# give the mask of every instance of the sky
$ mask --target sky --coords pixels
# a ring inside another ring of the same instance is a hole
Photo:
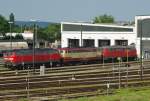
[[[0,0],[0,14],[9,19],[10,12],[11,14],[12,12],[15,16],[15,20],[20,21],[30,21],[32,18],[32,20],[41,21],[57,22],[68,21],[80,21],[89,22],[93,20],[95,16],[97,16],[105,14],[112,15],[115,19],[117,21],[133,21],[135,16],[138,15],[150,15],[150,0]]]

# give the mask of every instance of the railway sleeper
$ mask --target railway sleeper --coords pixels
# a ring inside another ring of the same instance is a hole
[[[31,89],[42,88],[50,86],[53,87],[58,87],[71,86],[86,85],[98,84],[113,83],[118,82],[118,77],[114,77],[116,78],[108,78],[103,80],[99,79],[95,80],[96,79],[91,79],[83,80],[85,79],[81,80],[73,80],[57,81],[53,82],[49,81],[41,82],[29,82],[30,88]],[[25,83],[17,83],[7,84],[1,85],[1,90],[14,89],[16,89],[15,87],[17,86],[18,88],[17,89],[22,89],[26,88],[28,84],[26,83],[28,82],[23,82]],[[136,76],[132,76],[134,77],[129,76],[128,79],[128,82],[132,81],[136,81],[141,79],[138,75]],[[121,82],[126,81],[127,79],[126,77],[120,77]],[[150,77],[144,77],[143,75],[143,80],[150,80]]]
[[[150,82],[130,82],[129,81],[128,86],[132,86],[141,84],[141,83],[145,84],[149,84]],[[94,87],[97,87],[99,89],[102,87],[103,88],[107,86],[105,85],[102,86],[102,84],[100,88],[100,85],[95,85]],[[118,83],[114,83],[111,87],[116,88],[114,87],[118,87]],[[34,92],[31,91],[30,89],[31,96],[30,94],[31,98],[33,96],[34,98],[34,94],[32,96],[32,92],[33,93],[35,92],[33,91]],[[70,89],[68,90],[73,89],[78,89],[76,88],[67,88],[67,90]],[[87,88],[88,87],[83,87],[83,89],[89,89],[89,87]],[[125,85],[125,81],[124,83],[121,84],[124,85]],[[78,91],[83,91],[81,89]],[[47,94],[48,92],[50,90],[47,90]],[[91,86],[92,88],[93,89],[93,86]],[[55,91],[57,90],[52,89]],[[3,97],[5,97],[4,95]],[[39,91],[39,90],[38,89],[38,91]],[[50,91],[51,93],[51,90]],[[70,95],[70,92],[69,93]],[[49,94],[48,93],[48,95],[49,95]],[[1,97],[2,97],[2,96],[1,95]]]

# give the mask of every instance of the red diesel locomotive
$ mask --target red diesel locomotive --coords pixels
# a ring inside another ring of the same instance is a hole
[[[110,60],[113,61],[111,60],[118,61],[119,58],[121,61],[128,61],[126,60],[131,61],[133,61],[137,59],[137,52],[135,47],[133,46],[106,46],[108,47],[103,47],[98,49],[102,51],[102,57],[104,60],[108,60],[108,61]]]
[[[136,60],[137,56],[137,54],[136,50],[134,46],[107,46],[107,47],[91,48],[62,48],[58,49],[61,55],[62,55],[63,63],[74,63],[78,62],[83,63],[94,62],[92,61],[102,63],[103,59],[105,61],[109,61],[109,63],[111,59],[111,63],[113,59],[114,63],[119,58],[123,61],[125,61],[130,60],[128,61]]]
[[[47,48],[45,49],[35,49],[34,56],[33,54],[33,50],[31,49],[19,49],[8,51],[4,54],[4,62],[6,67],[11,67],[11,68],[15,67],[17,69],[22,69],[23,67],[32,66],[33,64],[33,60],[34,62],[34,64],[36,67],[41,65],[50,66],[54,65],[61,64],[62,57],[61,56],[58,51],[59,50]]]
[[[136,50],[134,46],[106,46],[108,47],[90,48],[66,48],[52,49],[48,48],[44,49],[35,49],[35,53],[33,56],[33,50],[29,49],[18,49],[10,51],[5,52],[4,57],[4,62],[6,67],[14,67],[18,69],[25,67],[32,66],[33,64],[33,59],[35,67],[42,65],[44,65],[47,67],[48,67],[56,65],[68,64],[86,63],[91,63],[96,62],[101,63],[106,61],[113,62],[118,61],[118,57],[121,61],[132,61],[137,59],[137,54]]]
[[[58,49],[62,57],[63,61],[63,63],[87,63],[91,62],[96,61],[100,62],[101,58],[101,51],[100,51],[96,48],[60,48]]]

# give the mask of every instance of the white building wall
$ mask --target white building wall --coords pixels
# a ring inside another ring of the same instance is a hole
[[[27,48],[28,48],[28,46],[27,42],[12,42],[12,49],[19,49],[22,48],[20,49]],[[10,49],[11,45],[11,43],[9,42],[0,42],[0,48],[1,50],[5,50]]]
[[[97,26],[113,27],[122,28],[132,28],[133,30],[133,32],[115,32],[111,31],[113,32],[108,31],[110,32],[99,31],[95,32],[93,31],[87,31],[89,32],[82,31],[82,39],[94,39],[95,41],[95,47],[99,46],[98,45],[98,40],[101,39],[110,39],[111,43],[111,45],[115,45],[115,40],[128,40],[128,44],[135,43],[136,43],[136,31],[134,26],[121,26],[113,25],[99,24],[95,24],[81,23],[77,23],[65,22],[61,22],[61,46],[63,47],[67,47],[68,45],[68,39],[79,39],[80,45],[81,47],[81,31],[63,31],[63,24],[67,24],[80,25]]]
[[[95,47],[98,47],[98,40],[101,39],[109,39],[111,44],[111,45],[115,45],[115,40],[128,40],[128,45],[133,44],[131,43],[135,43],[137,49],[137,53],[139,56],[140,52],[140,42],[138,38],[137,37],[137,23],[135,19],[135,25],[136,26],[121,26],[113,25],[97,24],[92,24],[82,23],[78,23],[62,22],[61,24],[61,47],[68,47],[68,39],[79,39],[79,44],[81,47],[81,31],[64,31],[62,30],[63,28],[63,24],[67,24],[80,25],[98,26],[112,27],[121,28],[132,28],[133,30],[133,32],[114,32],[108,31],[110,32],[99,31],[93,32],[95,31],[86,31],[88,32],[82,31],[82,39],[94,39],[95,41]],[[134,18],[136,19],[138,18]]]
[[[141,20],[146,19],[150,19],[150,16],[135,16],[135,26],[136,40],[136,46],[138,57],[140,57],[140,38],[137,37],[137,32],[138,34],[137,28],[138,28],[137,24],[137,20],[140,19]],[[150,40],[150,38],[146,38],[142,37],[142,40]]]
[[[128,44],[130,45],[132,43],[136,43],[136,34],[133,32],[128,33],[126,32],[127,33],[121,32],[98,32],[100,33],[96,32],[82,32],[82,39],[94,39],[95,41],[95,47],[98,47],[98,40],[101,39],[107,39],[111,41],[111,45],[115,45],[115,40],[128,40]],[[67,31],[63,31],[62,34],[62,47],[67,47],[68,45],[68,39],[79,39],[80,41],[80,47],[81,45],[81,32],[76,32],[72,31],[72,32]]]
[[[11,36],[11,34],[14,38],[17,34],[24,36],[23,37],[26,41],[28,39],[32,40],[33,38],[33,33],[29,31],[27,31],[23,33],[7,33],[5,34]]]

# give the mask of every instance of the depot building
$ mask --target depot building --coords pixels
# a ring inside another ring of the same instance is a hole
[[[131,26],[127,26],[111,24],[98,24],[71,22],[61,22],[61,47],[100,47],[104,46],[121,45],[125,46],[130,45],[135,45],[136,49],[137,47],[137,52],[139,56],[140,54],[140,48],[142,48],[142,56],[146,58],[150,58],[150,16],[135,16],[135,25]]]

